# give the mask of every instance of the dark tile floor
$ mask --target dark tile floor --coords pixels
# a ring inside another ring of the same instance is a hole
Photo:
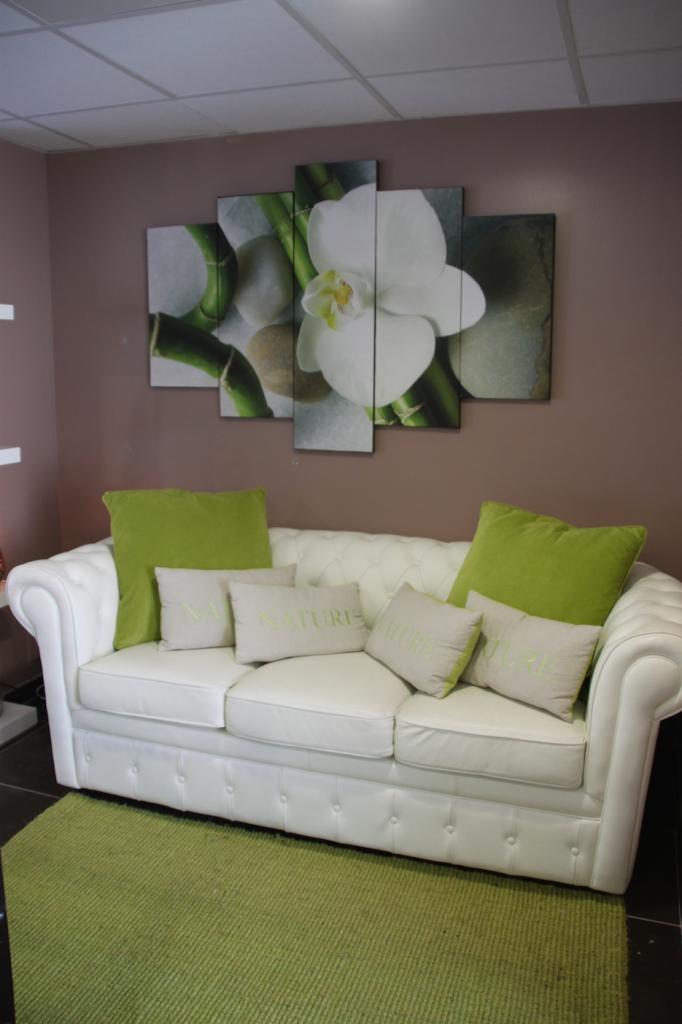
[[[656,756],[638,856],[631,885],[626,896],[629,948],[631,1024],[678,1024],[682,1018],[682,850],[680,841],[682,806],[680,798],[682,715],[679,721],[663,723]],[[43,720],[31,731],[0,749],[0,846],[67,791],[55,781],[50,752],[48,725]],[[14,1024],[10,966],[8,931],[0,871],[0,1024]],[[600,1024],[596,1020],[580,1024]]]

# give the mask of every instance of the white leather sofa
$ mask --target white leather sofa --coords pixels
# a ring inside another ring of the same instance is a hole
[[[57,780],[64,784],[393,853],[568,883],[616,893],[624,892],[632,871],[659,721],[682,710],[682,583],[638,562],[605,626],[586,707],[578,703],[572,724],[483,689],[461,684],[443,701],[420,694],[364,653],[290,659],[261,667],[237,666],[231,649],[161,652],[155,642],[112,652],[118,593],[110,542],[102,542],[18,567],[9,576],[9,600],[15,616],[39,641]],[[403,582],[445,599],[469,545],[403,537],[274,528],[270,532],[275,566],[296,563],[298,585],[359,582],[366,619],[370,625]]]

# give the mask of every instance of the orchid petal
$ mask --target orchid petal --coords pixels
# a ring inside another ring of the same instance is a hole
[[[316,345],[315,352],[320,370],[331,387],[345,398],[354,403],[365,406],[373,406],[374,356],[374,314],[368,311],[339,331],[332,330],[321,320],[315,319]]]
[[[318,337],[321,329],[325,327],[324,322],[312,316],[305,316],[301,324],[296,345],[296,359],[301,370],[308,373],[312,373],[320,370],[316,352]]]
[[[308,246],[310,257],[319,274],[332,269],[338,273],[353,272],[364,277],[373,285],[375,266],[376,186],[368,183],[351,190],[339,200],[327,200],[317,203],[311,211],[308,226]]]
[[[377,300],[380,307],[391,313],[402,315],[421,315],[427,319],[438,337],[450,335],[471,326],[481,318],[485,311],[485,298],[482,290],[475,280],[467,273],[448,265],[434,282],[422,285],[395,286],[378,295]]]
[[[462,272],[462,300],[461,331],[473,325],[484,315],[486,308],[486,298],[479,284],[467,272]]]
[[[425,318],[413,316],[395,316],[377,309],[376,335],[375,400],[377,407],[390,404],[410,388],[431,363],[435,352],[435,339],[433,330]]]
[[[378,192],[377,197],[377,293],[398,285],[422,285],[432,281],[441,274],[446,260],[446,243],[442,227],[434,210],[420,190],[405,190],[393,192]]]

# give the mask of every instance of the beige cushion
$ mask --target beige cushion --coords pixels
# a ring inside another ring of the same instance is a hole
[[[569,789],[577,789],[581,785],[586,737],[583,706],[577,703],[573,722],[567,723],[548,713],[506,698],[492,691],[460,682],[451,694],[439,701],[422,694],[414,694],[400,708],[396,717],[395,757],[405,764]],[[248,679],[238,685],[247,685]]]
[[[550,712],[567,721],[572,719],[572,708],[589,667],[602,628],[591,625],[575,625],[530,615],[470,590],[467,600],[467,607],[483,616],[481,635],[472,658],[462,674],[462,679],[480,686],[487,686],[504,695]]]
[[[480,631],[481,613],[458,608],[415,590],[408,584],[403,584],[373,627],[365,649],[368,654],[381,662],[418,689],[441,699],[452,690],[472,653]]]
[[[236,660],[240,663],[267,662],[297,656],[353,652],[364,650],[368,634],[362,613],[358,584],[348,584],[332,587],[270,587],[244,583],[233,583],[230,587],[236,635]]]
[[[362,652],[297,658],[265,665],[250,673],[227,693],[227,728],[229,733],[248,739],[370,758],[390,757],[393,751],[394,713],[411,692],[410,688],[392,672]]]
[[[184,724],[220,728],[225,726],[225,692],[241,678],[252,671],[252,666],[236,665],[232,648],[169,652],[161,651],[155,641],[120,650],[82,666],[79,672],[79,695],[81,703],[90,709]]]
[[[155,571],[161,606],[161,648],[167,650],[195,649],[235,645],[234,626],[229,590],[232,582],[248,582],[279,586],[294,586],[296,568],[294,564],[286,567],[245,570],[205,570],[156,567]]]

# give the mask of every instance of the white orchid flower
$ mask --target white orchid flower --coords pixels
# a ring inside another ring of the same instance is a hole
[[[298,336],[297,358],[302,371],[321,372],[333,389],[351,402],[365,406],[386,406],[407,391],[428,367],[435,353],[435,338],[456,333],[477,322],[486,310],[483,292],[470,275],[446,263],[446,241],[437,215],[420,190],[376,193],[374,185],[363,185],[348,192],[342,199],[323,201],[313,206],[308,223],[308,244],[310,256],[318,275],[307,285],[301,302],[305,313]],[[375,271],[375,223],[376,227],[376,276]],[[376,347],[374,351],[376,311]]]

